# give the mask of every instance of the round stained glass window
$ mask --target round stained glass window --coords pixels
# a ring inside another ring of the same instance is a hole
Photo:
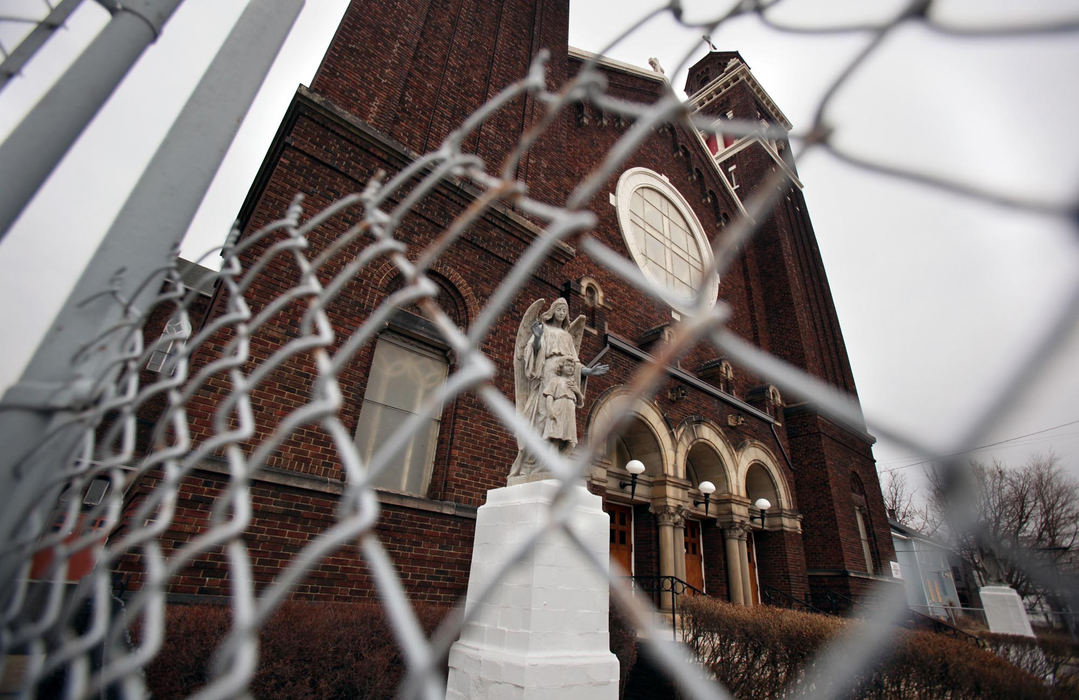
[[[718,281],[714,273],[707,272],[712,262],[711,250],[701,225],[685,200],[669,182],[657,173],[644,168],[635,168],[622,173],[616,191],[616,203],[621,231],[634,260],[649,279],[664,287],[676,297],[689,300],[701,287],[713,290],[710,301],[714,301]]]

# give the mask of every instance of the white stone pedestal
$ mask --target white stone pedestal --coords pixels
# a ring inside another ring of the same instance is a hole
[[[532,556],[525,559],[501,579],[450,651],[447,699],[547,698],[597,700],[615,700],[618,694],[619,662],[609,649],[608,622],[609,586],[559,530],[545,532]],[[469,607],[510,549],[533,533],[544,519],[559,482],[549,479],[489,490],[486,504],[479,508],[467,598]],[[573,502],[571,521],[574,530],[605,566],[609,556],[609,517],[601,510],[602,499],[581,486],[574,487],[569,496]]]
[[[1006,584],[980,587],[979,593],[991,633],[1035,637],[1028,616],[1018,593]]]

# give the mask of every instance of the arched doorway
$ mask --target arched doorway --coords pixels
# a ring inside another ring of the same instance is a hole
[[[663,457],[661,445],[648,423],[639,417],[632,417],[622,431],[608,442],[607,455],[612,464],[623,469],[632,460],[638,460],[645,465],[644,476],[652,479],[663,474]],[[634,539],[635,535],[633,506],[607,501],[604,507],[610,518],[610,560],[612,564],[616,563],[629,575],[637,574],[634,559]]]
[[[705,481],[711,482],[715,487],[714,498],[718,499],[730,494],[730,486],[724,465],[716,449],[706,442],[698,441],[691,446],[686,457],[686,477],[694,487]],[[701,590],[707,591],[704,575],[705,557],[701,520],[686,519],[684,526],[684,569],[686,582]]]
[[[758,549],[758,533],[764,529],[764,514],[751,505],[751,518],[746,544],[748,579],[747,604],[756,605],[761,603],[760,578],[760,560]],[[755,504],[762,498],[768,501],[772,508],[780,506],[780,498],[776,484],[769,471],[761,463],[753,463],[746,472],[746,494],[751,504]]]

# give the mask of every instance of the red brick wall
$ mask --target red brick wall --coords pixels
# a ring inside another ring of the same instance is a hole
[[[260,228],[282,217],[297,191],[303,193],[306,212],[317,212],[345,194],[362,191],[375,172],[397,173],[416,151],[432,149],[476,106],[523,73],[539,48],[551,48],[551,87],[580,70],[577,59],[566,60],[566,2],[505,2],[493,7],[475,0],[382,3],[353,1],[311,88],[298,93],[241,212],[247,244]],[[722,274],[719,296],[732,307],[731,329],[759,346],[846,390],[854,387],[825,276],[801,194],[791,185],[740,260]],[[865,483],[881,561],[892,557],[868,443],[806,412],[789,411],[775,436],[769,424],[751,415],[740,428],[723,428],[732,446],[752,439],[792,458],[779,464],[805,517],[804,551],[797,535],[767,533],[760,544],[769,558],[768,584],[795,594],[805,590],[805,569],[851,567],[861,553],[849,505],[850,472],[855,470]],[[597,332],[586,334],[581,356],[589,360],[603,349],[605,331],[634,344],[646,330],[671,322],[670,309],[647,298],[576,248],[562,248],[535,272],[484,340],[481,350],[500,365],[494,385],[512,398],[511,352],[520,317],[533,300],[568,294],[572,314],[589,313]],[[502,486],[517,444],[475,395],[463,394],[445,407],[427,499],[473,509],[482,503],[487,489]],[[432,602],[446,602],[463,591],[471,549],[471,518],[386,504],[376,528],[413,593]],[[500,210],[487,214],[443,254],[435,271],[444,280],[453,317],[466,326],[499,286],[535,233],[522,217]],[[630,126],[617,116],[586,106],[568,110],[516,168],[534,196],[556,202],[600,162]],[[682,125],[660,127],[621,167],[645,166],[664,175],[687,197],[709,236],[722,236],[739,209],[697,138]],[[254,487],[256,509],[247,535],[260,585],[267,584],[287,558],[329,524],[335,500],[321,491],[260,483]],[[270,436],[286,415],[306,404],[314,388],[314,356],[309,349],[285,360],[250,392],[255,432],[242,446],[249,451]],[[334,333],[325,350],[335,354],[398,284],[390,259],[383,257],[356,273],[327,307]],[[332,484],[343,477],[330,436],[316,423],[298,427],[267,456],[266,467]],[[475,199],[472,189],[447,181],[408,213],[395,235],[414,255]],[[338,551],[304,580],[296,595],[333,599],[371,596],[371,583],[355,550]],[[519,99],[502,110],[464,142],[493,168],[540,113],[533,99]],[[309,299],[300,297],[267,316],[252,332],[246,374],[263,364],[298,336]],[[666,390],[682,383],[669,376],[654,400],[670,426],[703,420],[722,426],[740,410],[688,384],[684,398],[672,398]],[[170,539],[180,541],[201,530],[219,487],[217,475],[200,475],[186,482]],[[232,379],[221,369],[188,404],[196,443],[215,435],[214,416],[229,409]],[[338,377],[342,399],[338,413],[346,429],[354,432],[371,365],[372,341],[350,357]],[[246,292],[253,318],[300,279],[292,251],[282,250]],[[610,199],[619,173],[615,173],[588,204],[598,219],[591,235],[614,250],[628,255]],[[604,355],[611,373],[590,380],[579,433],[599,395],[632,379],[640,360],[616,349]],[[191,565],[175,584],[175,593],[212,594],[226,584],[217,552]],[[635,508],[637,573],[658,574],[657,530],[646,506]],[[606,69],[612,96],[638,100],[653,99],[663,88],[657,80]],[[709,590],[727,592],[721,532],[706,526],[704,540]],[[743,197],[776,163],[758,146],[736,156]],[[310,233],[305,256],[311,260],[360,218],[356,211],[335,217]],[[372,238],[360,234],[328,260],[317,276],[324,286],[340,275]],[[681,358],[680,367],[692,373],[719,354],[704,342]],[[603,290],[604,307],[590,309],[574,284],[587,275]],[[243,256],[247,266],[289,235],[284,229],[251,246]],[[761,379],[736,367],[733,393],[745,399],[761,384]],[[219,331],[209,346],[218,353],[236,339],[231,331]],[[215,319],[227,311],[221,290],[214,306]],[[382,206],[388,211],[407,194],[407,186]]]
[[[801,538],[798,534],[786,531],[768,531],[758,530],[753,533],[756,547],[758,574],[758,579],[761,587],[769,586],[800,600],[807,600],[809,591],[806,575],[806,563]]]
[[[447,515],[383,503],[377,525],[372,530],[397,565],[405,590],[413,597],[433,603],[452,604],[466,591],[475,514]],[[339,499],[333,494],[267,483],[257,483],[250,488],[251,518],[241,537],[247,549],[256,593],[273,583],[296,554],[338,522]],[[342,601],[375,597],[373,580],[360,553],[359,541],[355,539],[328,554],[293,586],[293,597],[313,600]],[[209,530],[213,505],[226,497],[224,475],[200,470],[187,475],[179,489],[170,528],[158,539],[164,556],[174,562],[180,547]],[[174,597],[194,596],[227,597],[234,582],[224,550],[218,545],[190,561],[170,579],[165,592]],[[127,555],[118,566],[128,588],[137,589],[145,584],[145,554],[136,551]],[[160,474],[148,474],[129,492],[128,507],[131,513],[159,482]]]
[[[382,2],[378,0],[353,0],[312,83],[312,89],[417,153],[433,150],[474,111],[512,83],[525,77],[532,59],[543,49],[552,55],[547,72],[549,88],[560,86],[565,80],[568,31],[568,3],[564,0],[511,1],[459,0]],[[532,97],[514,99],[466,139],[464,148],[481,156],[491,169],[497,169],[506,155],[516,146],[520,132],[541,119],[543,109]],[[542,196],[561,170],[562,134],[559,126],[522,162],[520,174],[536,186]]]

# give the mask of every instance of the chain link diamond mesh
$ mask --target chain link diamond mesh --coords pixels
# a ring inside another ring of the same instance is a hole
[[[168,270],[153,309],[137,310],[118,297],[125,321],[86,341],[86,353],[107,341],[116,352],[90,403],[68,414],[83,436],[73,459],[53,464],[52,493],[64,493],[57,502],[4,503],[23,510],[26,526],[20,538],[2,544],[4,559],[18,561],[18,572],[4,581],[2,653],[26,658],[25,694],[62,669],[67,697],[90,697],[108,691],[136,697],[146,694],[143,670],[160,650],[165,631],[166,587],[186,566],[212,552],[227,561],[230,632],[215,654],[212,680],[196,697],[213,698],[243,696],[258,662],[258,630],[323,558],[343,550],[365,563],[409,669],[402,696],[443,697],[440,661],[473,609],[449,618],[430,636],[425,634],[375,526],[381,508],[371,482],[445,403],[470,392],[510,431],[521,436],[566,489],[574,485],[619,425],[596,429],[570,460],[555,452],[515,412],[514,403],[493,382],[498,361],[479,349],[530,275],[562,242],[571,242],[629,284],[677,309],[683,320],[652,363],[641,366],[629,386],[630,397],[646,397],[656,390],[668,364],[701,340],[711,342],[727,357],[857,431],[864,427],[860,409],[848,396],[748,344],[725,329],[729,308],[702,298],[679,300],[649,281],[635,264],[588,235],[596,217],[584,207],[634,149],[659,125],[690,120],[702,131],[713,128],[710,120],[697,120],[672,91],[654,104],[630,104],[607,95],[601,74],[590,64],[556,93],[546,89],[542,56],[527,75],[477,112],[440,146],[397,173],[372,178],[363,192],[348,195],[322,211],[306,212],[299,196],[280,220],[223,246],[214,312],[204,324],[199,289],[176,268]],[[551,118],[583,101],[633,123],[603,163],[580,183],[561,208],[535,201],[510,173],[538,133],[527,134],[500,170],[492,171],[460,148],[467,135],[514,98],[527,93],[543,104]],[[343,417],[347,410],[338,376],[399,308],[416,304],[452,347],[456,367],[442,387],[365,462]],[[340,484],[336,520],[316,533],[265,586],[255,584],[256,556],[243,538],[256,508],[255,485],[278,449],[304,430],[328,437]],[[866,172],[913,181],[967,197],[1069,220],[1076,214],[1079,198],[1062,204],[1041,202],[869,161],[845,150],[823,116],[840,87],[867,63],[889,35],[912,23],[946,36],[1007,36],[1078,31],[1079,23],[975,29],[938,23],[924,1],[882,24],[808,29],[780,25],[768,13],[781,2],[746,3],[699,27],[706,32],[736,16],[752,13],[777,30],[792,32],[868,32],[874,37],[820,96],[815,121],[790,135],[806,153],[820,148]],[[438,287],[427,276],[440,257],[485,211],[509,205],[543,227],[469,327],[461,330],[436,301]],[[860,667],[884,653],[905,601],[893,590],[825,654],[808,686],[820,697],[845,697]],[[955,436],[952,453],[974,444],[1024,391],[1077,325],[1078,283],[1059,302],[1054,326],[1035,340],[966,434]],[[661,666],[690,698],[726,698],[654,624],[652,612],[617,576],[611,576],[612,599],[640,630],[653,629],[647,641]],[[430,245],[411,250],[397,236],[403,217],[449,178],[477,189],[478,196]],[[360,271],[388,260],[407,284],[387,296],[374,313],[343,335],[334,326],[332,304]],[[182,483],[195,484],[209,464],[226,479],[224,489],[208,498],[208,527],[183,542],[164,538],[175,522],[177,492]],[[780,173],[746,202],[748,214],[715,240],[714,271],[720,274],[731,265],[780,191]],[[299,367],[307,373],[307,394],[269,419],[256,405],[276,374]],[[575,542],[561,499],[554,499],[544,528],[531,534],[500,567],[503,574],[524,558],[546,529],[563,528]],[[869,417],[873,430],[933,460],[937,449]],[[267,347],[260,332],[271,318],[288,316],[295,332]],[[252,289],[272,279],[278,290],[273,300],[261,307]],[[137,577],[138,588],[120,598],[117,569]],[[758,122],[725,122],[724,133],[757,134]],[[313,231],[341,231],[320,250],[309,245]],[[1031,572],[1058,587],[1068,585],[1030,560]],[[686,24],[676,3],[656,10]],[[145,270],[146,285],[161,285],[161,270]],[[83,576],[74,576],[85,558],[97,563]],[[193,398],[213,396],[212,411]],[[940,468],[959,471],[959,464],[944,460]],[[155,356],[161,372],[144,371]]]
[[[18,8],[10,7],[0,12],[0,88],[4,87],[8,80],[19,73],[24,65],[40,48],[53,32],[60,28],[82,0],[40,0],[40,2],[32,2],[22,3]]]

